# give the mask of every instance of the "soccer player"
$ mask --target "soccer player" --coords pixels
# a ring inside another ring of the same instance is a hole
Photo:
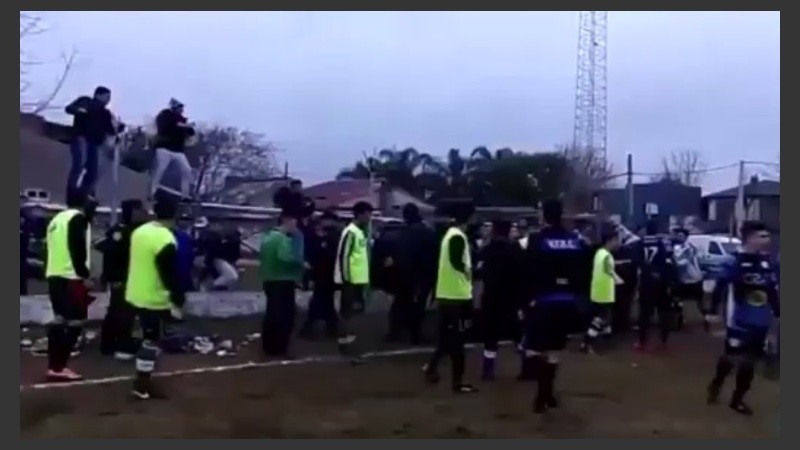
[[[357,336],[353,333],[351,320],[354,315],[364,312],[366,290],[370,280],[368,232],[372,216],[373,208],[368,202],[357,202],[353,208],[353,220],[343,231],[339,241],[334,272],[334,277],[336,284],[341,285],[341,292],[339,312],[338,341],[340,353],[344,356],[351,356],[353,364],[364,362],[362,357],[355,349]]]
[[[185,292],[183,292],[177,267],[177,242],[172,231],[177,213],[178,205],[176,201],[166,198],[156,200],[154,207],[155,219],[136,228],[131,235],[129,268],[125,290],[125,299],[135,310],[141,327],[143,340],[136,356],[136,375],[132,391],[134,398],[142,400],[166,398],[165,394],[152,383],[151,376],[155,368],[160,351],[159,342],[162,336],[162,328],[170,316],[179,319],[183,316],[180,311],[185,301]]]
[[[93,300],[89,293],[93,283],[90,279],[90,259],[91,223],[96,204],[88,198],[83,190],[75,188],[67,190],[67,209],[55,215],[49,223],[46,231],[47,247],[46,276],[50,301],[55,319],[48,325],[48,366],[47,377],[49,381],[67,382],[81,380],[81,376],[67,367],[73,349],[81,333],[87,319],[89,303]]]
[[[593,345],[596,338],[602,334],[610,334],[610,320],[615,300],[616,285],[623,282],[616,272],[614,259],[612,254],[619,246],[620,240],[619,233],[614,229],[604,229],[601,234],[601,247],[594,253],[590,293],[590,313],[591,319],[582,344],[582,351],[589,353],[594,353]]]
[[[710,331],[710,318],[704,304],[704,296],[703,283],[704,275],[699,263],[698,249],[688,240],[689,231],[684,228],[679,228],[673,231],[675,238],[674,255],[677,273],[676,287],[674,293],[678,303],[678,327],[682,328],[684,321],[683,301],[690,301],[696,304],[702,317],[704,329]]]
[[[674,309],[670,291],[676,278],[672,244],[669,237],[658,232],[658,227],[656,221],[649,221],[645,228],[645,234],[639,243],[640,250],[637,256],[640,273],[639,296],[639,334],[635,349],[639,351],[648,351],[649,335],[652,316],[657,312],[659,320],[661,349],[665,349],[671,329]]]
[[[444,355],[449,355],[452,366],[451,386],[454,393],[462,394],[478,392],[475,387],[464,382],[466,330],[469,324],[472,305],[472,264],[466,230],[474,210],[472,203],[459,203],[450,205],[453,222],[443,237],[439,254],[435,299],[438,304],[439,319],[436,349],[423,369],[426,379],[431,383],[439,382],[438,365]]]
[[[769,247],[770,235],[765,225],[758,222],[747,222],[742,226],[741,233],[743,241],[742,249],[726,267],[722,275],[717,281],[713,294],[719,300],[727,294],[726,311],[726,324],[727,328],[724,353],[718,360],[714,377],[708,388],[708,404],[716,403],[725,380],[738,364],[734,390],[729,404],[730,408],[743,415],[753,415],[753,410],[744,402],[744,396],[749,390],[753,381],[756,361],[762,356],[766,338],[774,317],[780,317],[778,292],[776,288],[776,268],[766,251]]]
[[[525,356],[521,378],[536,378],[538,382],[538,391],[534,404],[534,412],[542,413],[559,405],[554,388],[560,353],[566,346],[568,335],[574,325],[578,312],[578,302],[586,297],[591,273],[588,254],[589,249],[576,232],[566,229],[562,223],[563,207],[559,200],[549,200],[543,204],[544,228],[530,236],[527,252],[526,276],[530,282],[528,294],[529,303],[525,312],[525,341],[523,345]]]

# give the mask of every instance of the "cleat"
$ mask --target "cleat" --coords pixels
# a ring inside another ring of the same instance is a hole
[[[60,371],[48,370],[46,377],[48,381],[55,382],[72,382],[79,381],[83,379],[83,377],[70,369],[65,368]]]

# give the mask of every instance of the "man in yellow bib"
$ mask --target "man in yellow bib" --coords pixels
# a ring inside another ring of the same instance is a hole
[[[370,281],[369,260],[369,245],[367,233],[372,217],[373,208],[368,202],[357,202],[353,208],[353,221],[343,230],[338,246],[334,272],[335,283],[341,286],[341,291],[339,311],[338,342],[340,353],[346,356],[354,356],[353,363],[361,363],[363,358],[354,350],[356,338],[349,323],[351,318],[356,314],[364,311],[366,289]]]
[[[616,286],[622,282],[621,278],[616,274],[614,259],[612,253],[619,247],[620,241],[619,234],[616,229],[609,228],[601,231],[601,246],[594,254],[590,292],[591,321],[585,334],[581,349],[584,353],[594,353],[593,345],[597,337],[603,334],[610,334],[610,324],[611,311],[615,302],[615,296]]]
[[[474,386],[464,383],[466,330],[468,326],[472,307],[472,265],[467,236],[465,231],[474,212],[474,205],[465,202],[451,205],[452,224],[443,237],[440,249],[435,295],[438,306],[438,327],[437,346],[429,361],[423,368],[426,379],[431,383],[437,383],[440,379],[437,371],[439,362],[445,354],[449,355],[452,366],[452,388],[454,393],[473,393],[478,391]]]
[[[136,356],[136,374],[132,394],[137,399],[165,398],[164,394],[155,388],[151,379],[160,350],[158,346],[164,321],[171,315],[180,319],[180,310],[185,300],[178,272],[177,246],[175,237],[171,230],[174,224],[178,206],[176,201],[164,198],[157,200],[154,206],[155,219],[138,227],[131,235],[129,267],[125,295],[125,299],[135,310],[141,326],[143,342]]]
[[[69,189],[66,198],[67,209],[55,215],[48,224],[46,235],[47,250],[46,273],[48,291],[54,318],[48,327],[48,366],[47,377],[48,381],[64,382],[79,381],[82,377],[67,367],[69,359],[87,318],[88,308],[93,298],[88,293],[92,286],[90,279],[90,225],[96,204],[78,189]]]

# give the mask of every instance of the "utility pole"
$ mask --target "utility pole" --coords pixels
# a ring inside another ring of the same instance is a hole
[[[627,214],[626,220],[629,226],[632,225],[634,217],[634,198],[633,175],[633,158],[631,153],[627,153],[627,170],[626,193]]]
[[[113,147],[112,170],[111,208],[111,224],[116,226],[118,218],[119,194],[118,196],[119,188],[119,167],[121,162],[120,153],[120,145],[127,146],[128,140],[127,135],[123,135],[122,139],[120,140],[120,144],[115,144]]]
[[[734,224],[735,228],[732,234],[736,235],[740,237],[741,226],[746,218],[746,209],[745,186],[745,161],[739,161],[739,176],[736,202],[734,212]]]

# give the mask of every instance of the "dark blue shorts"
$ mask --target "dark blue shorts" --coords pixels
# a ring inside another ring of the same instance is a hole
[[[727,329],[725,343],[725,353],[730,356],[742,356],[759,357],[763,355],[769,328],[765,327],[750,326],[748,327],[731,327]]]

